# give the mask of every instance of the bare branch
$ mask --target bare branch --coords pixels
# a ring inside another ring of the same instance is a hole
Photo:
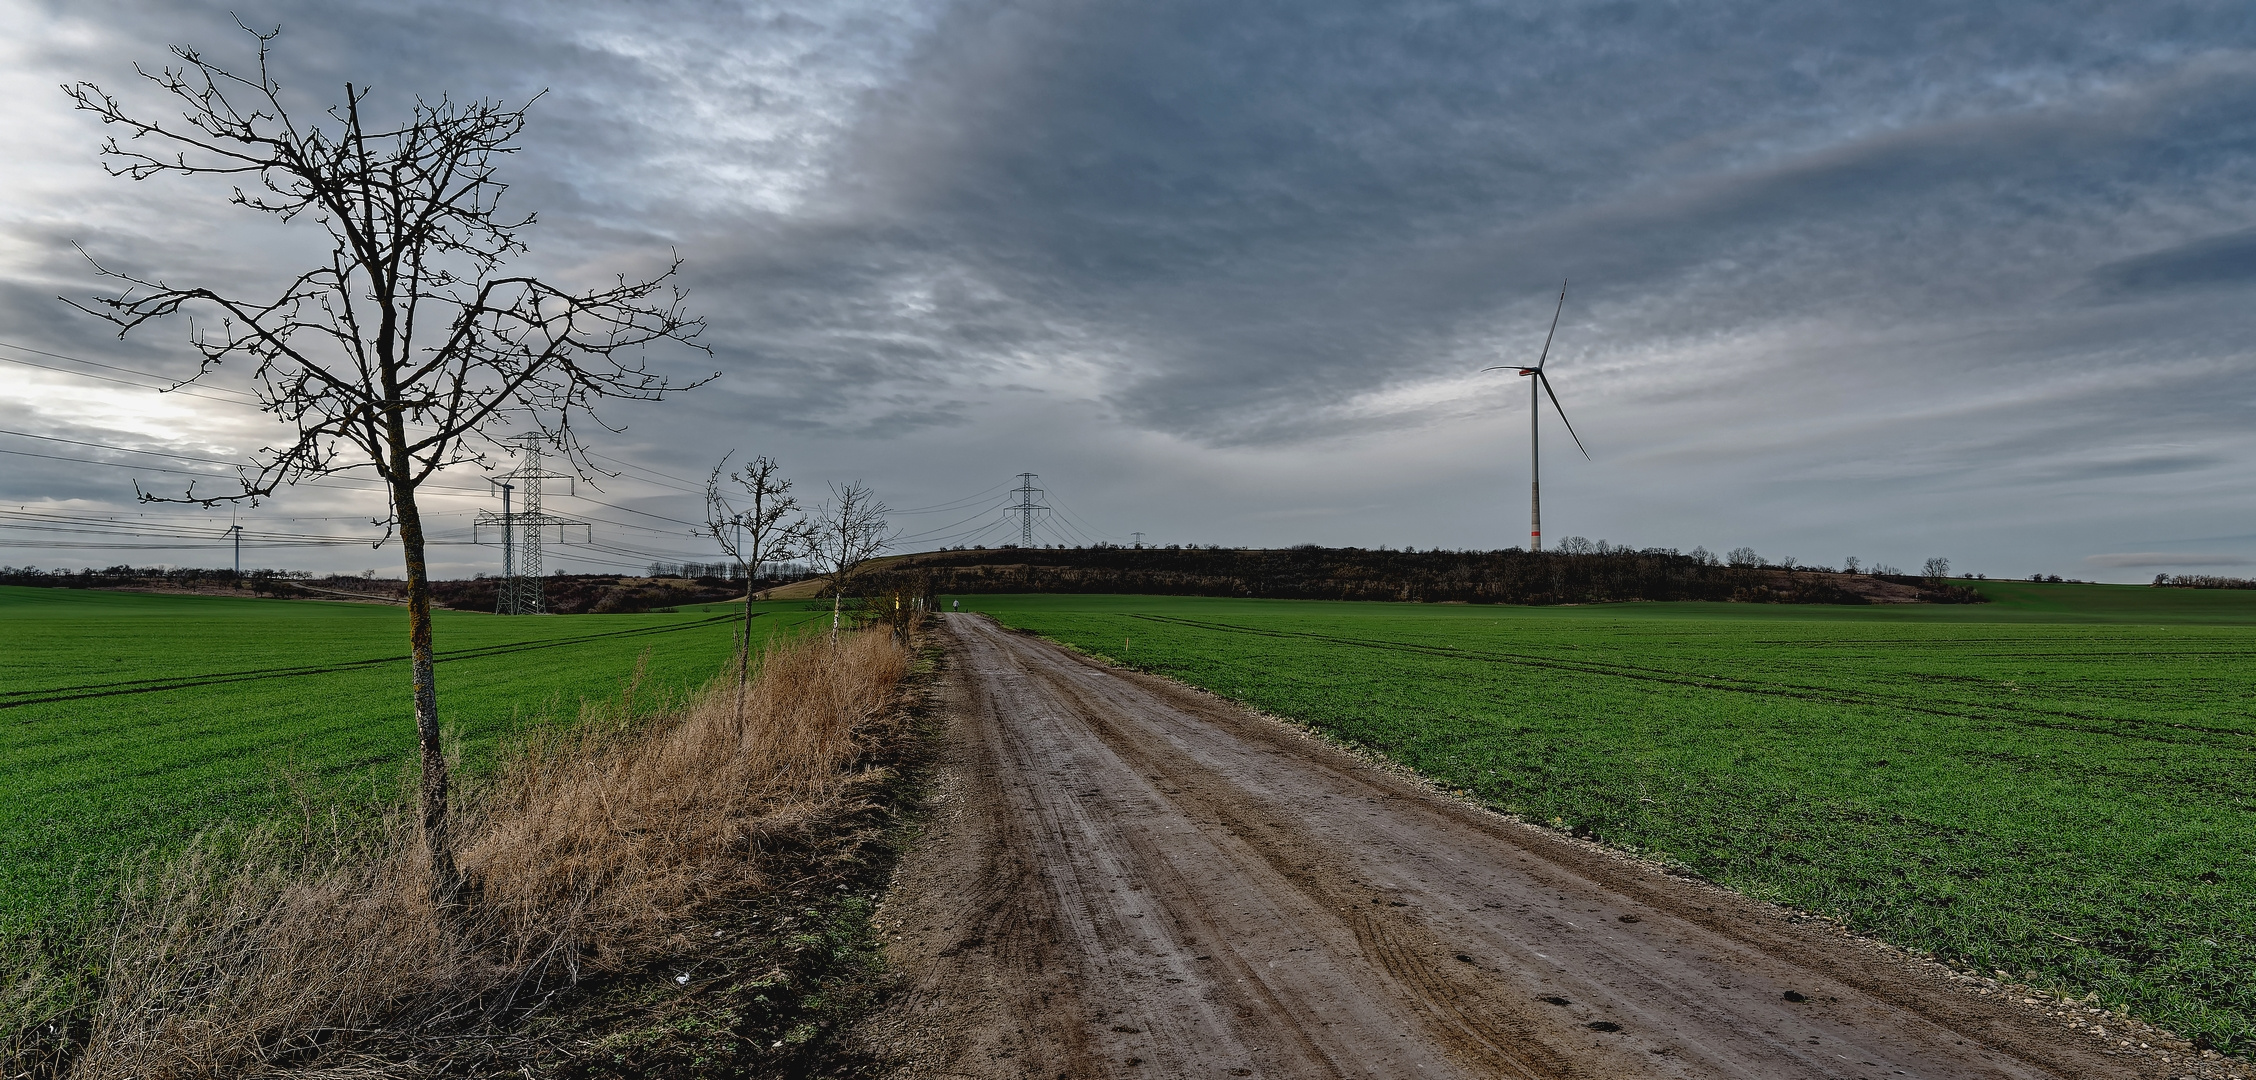
[[[291,433],[290,440],[262,449],[238,472],[239,492],[140,497],[205,504],[265,498],[286,485],[348,469],[371,468],[388,486],[387,537],[396,529],[406,564],[418,742],[423,758],[423,827],[432,857],[433,898],[443,909],[457,903],[462,883],[446,836],[448,776],[439,734],[425,538],[415,494],[426,478],[452,465],[479,460],[500,427],[530,427],[585,464],[573,424],[608,399],[653,400],[711,379],[673,380],[647,366],[647,349],[669,342],[696,348],[704,323],[684,311],[678,257],[658,277],[575,290],[526,276],[502,276],[500,266],[526,249],[520,235],[535,217],[504,215],[497,165],[517,150],[526,110],[492,101],[417,100],[398,123],[378,125],[364,115],[368,88],[347,82],[341,103],[303,124],[291,117],[267,60],[275,34],[243,27],[257,42],[256,70],[239,75],[182,46],[171,50],[178,64],[136,73],[181,112],[179,121],[146,119],[91,82],[64,86],[75,107],[122,131],[102,145],[103,166],[113,175],[141,182],[163,176],[222,179],[231,203],[288,222],[310,221],[331,239],[329,256],[263,299],[94,266],[121,291],[72,305],[129,333],[182,313],[201,362],[193,382],[238,361],[263,408]]]
[[[502,261],[525,250],[520,234],[535,218],[501,214],[497,162],[516,151],[526,112],[494,102],[417,101],[398,125],[372,126],[362,112],[369,90],[347,83],[343,100],[310,127],[293,121],[266,61],[274,33],[245,29],[257,42],[256,71],[240,76],[189,48],[174,48],[177,65],[139,74],[183,110],[180,122],[144,119],[91,82],[64,87],[75,106],[128,133],[104,145],[105,166],[121,177],[254,175],[255,182],[232,189],[231,202],[290,221],[306,214],[332,237],[331,257],[263,301],[94,267],[125,287],[117,294],[71,304],[131,332],[153,321],[203,309],[219,317],[216,326],[191,322],[190,340],[203,360],[196,379],[237,358],[249,363],[262,408],[299,433],[295,443],[261,453],[236,495],[181,495],[199,503],[262,497],[285,485],[341,468],[372,466],[385,480],[417,483],[449,465],[475,459],[494,424],[531,428],[552,436],[575,463],[582,463],[571,413],[591,415],[605,398],[651,400],[716,378],[673,379],[649,369],[644,352],[663,341],[697,347],[704,323],[684,312],[678,257],[657,277],[574,291],[526,276],[493,276]]]
[[[796,498],[790,494],[792,481],[781,476],[777,462],[762,454],[725,479],[742,494],[724,489],[723,481],[727,458],[713,470],[706,487],[707,519],[701,535],[710,536],[723,551],[747,566],[747,578],[756,576],[764,564],[806,557],[812,537],[812,523],[802,515],[786,522],[801,511]]]
[[[892,511],[865,485],[857,480],[841,486],[831,485],[832,499],[814,513],[809,551],[831,591],[840,594],[862,565],[882,552],[893,540],[887,516]]]

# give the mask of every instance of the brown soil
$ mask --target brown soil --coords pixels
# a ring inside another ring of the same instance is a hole
[[[956,670],[941,692],[954,717],[931,819],[880,915],[903,990],[863,1036],[907,1076],[930,1077],[2095,1077],[2227,1075],[2226,1067],[2096,1009],[2022,1000],[2030,992],[1964,976],[1813,920],[1476,807],[1326,745],[1293,727],[1166,680],[1120,671],[972,615],[948,617]]]
[[[1863,597],[1870,603],[1924,603],[1927,599],[1918,585],[1861,574],[1821,574],[1804,571],[1765,571],[1776,589],[1790,589],[1804,586],[1814,581]]]

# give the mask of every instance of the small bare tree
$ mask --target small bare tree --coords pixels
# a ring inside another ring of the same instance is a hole
[[[785,521],[800,510],[796,498],[790,494],[791,481],[779,475],[779,467],[773,459],[760,454],[726,479],[743,492],[739,496],[723,489],[727,457],[711,472],[706,491],[707,517],[704,530],[722,550],[738,562],[745,581],[744,621],[738,657],[739,677],[737,712],[741,720],[749,671],[753,583],[764,563],[805,557],[812,528],[804,516]],[[739,507],[739,499],[749,499],[750,507]]]
[[[826,588],[833,593],[833,641],[839,634],[843,593],[863,564],[883,550],[891,540],[887,518],[891,510],[858,480],[842,487],[832,486],[833,499],[818,511],[812,522],[810,554],[816,561]]]
[[[683,312],[675,262],[656,277],[572,292],[531,277],[500,274],[502,263],[526,250],[519,235],[535,218],[502,216],[495,170],[525,126],[525,110],[491,102],[417,101],[403,121],[375,125],[361,115],[368,90],[346,83],[342,104],[310,120],[290,115],[266,61],[274,33],[251,32],[258,42],[256,74],[236,75],[183,46],[171,49],[181,66],[136,71],[185,110],[180,122],[139,118],[91,82],[64,87],[77,106],[130,133],[127,145],[112,136],[101,149],[109,173],[139,181],[165,175],[222,177],[234,184],[230,202],[292,223],[310,218],[332,241],[328,256],[262,300],[95,268],[126,285],[121,294],[77,306],[119,326],[121,335],[176,313],[213,312],[217,322],[189,323],[202,379],[232,359],[245,362],[261,408],[295,431],[282,447],[265,449],[240,471],[241,491],[212,497],[189,490],[172,501],[256,501],[290,484],[347,470],[369,469],[385,483],[406,569],[415,722],[422,764],[420,816],[437,904],[458,904],[462,886],[448,837],[448,779],[437,711],[425,528],[416,500],[420,484],[450,465],[480,460],[496,429],[512,424],[540,432],[583,465],[571,420],[605,398],[653,399],[698,383],[674,383],[646,367],[645,346],[669,340],[692,345],[703,324]]]
[[[1950,572],[1950,564],[1947,558],[1939,557],[1930,557],[1925,562],[1922,575],[1934,586],[1939,588],[1944,586]]]

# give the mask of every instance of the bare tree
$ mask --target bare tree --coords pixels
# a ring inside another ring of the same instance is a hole
[[[843,593],[861,566],[884,549],[891,539],[886,516],[891,510],[858,480],[842,487],[832,486],[833,499],[818,511],[812,522],[810,553],[816,562],[827,589],[833,593],[833,640],[838,636]]]
[[[172,501],[257,501],[286,485],[347,470],[371,469],[389,493],[387,531],[398,530],[407,574],[414,709],[422,766],[420,819],[429,856],[434,900],[444,907],[460,902],[461,884],[448,836],[448,776],[440,741],[423,521],[417,503],[418,486],[447,466],[480,460],[498,429],[512,425],[543,434],[584,466],[571,421],[605,397],[650,400],[707,380],[676,383],[647,368],[646,346],[669,340],[692,345],[703,324],[682,311],[677,259],[657,277],[572,292],[531,277],[502,275],[501,264],[527,250],[519,237],[535,217],[504,217],[495,169],[525,125],[525,110],[492,102],[417,101],[404,120],[376,125],[361,115],[368,90],[346,83],[342,103],[311,119],[291,116],[267,64],[273,33],[251,32],[259,46],[255,75],[236,75],[183,46],[171,49],[181,66],[136,71],[185,110],[180,121],[139,119],[93,83],[64,87],[77,106],[130,133],[127,145],[112,136],[101,149],[109,173],[139,181],[170,174],[229,178],[232,203],[291,223],[310,218],[331,240],[328,257],[261,300],[95,268],[125,285],[122,294],[75,305],[119,326],[121,336],[155,320],[187,311],[201,379],[231,360],[245,362],[261,408],[295,430],[292,441],[262,451],[240,471],[241,491],[212,497],[190,489]]]
[[[1923,576],[1929,580],[1932,585],[1939,588],[1944,585],[1950,571],[1950,565],[1947,558],[1939,557],[1931,557],[1926,560],[1923,569]]]
[[[706,490],[707,516],[704,531],[729,555],[738,561],[745,580],[744,622],[738,659],[739,673],[737,712],[741,720],[749,671],[753,589],[753,582],[764,563],[805,557],[812,528],[804,516],[788,521],[784,520],[800,510],[796,498],[790,494],[791,481],[779,475],[779,467],[774,460],[762,454],[725,478],[744,492],[738,497],[722,489],[727,457],[711,473]],[[748,497],[751,506],[741,509],[735,500]]]

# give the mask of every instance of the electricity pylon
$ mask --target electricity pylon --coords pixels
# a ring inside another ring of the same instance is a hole
[[[1022,485],[1012,492],[1019,497],[1019,502],[1009,508],[1022,517],[1022,547],[1032,547],[1034,511],[1050,509],[1037,501],[1046,494],[1042,489],[1034,487],[1032,482],[1038,475],[1029,472],[1018,474]]]
[[[495,481],[503,496],[503,512],[498,515],[483,510],[474,523],[474,538],[479,527],[499,527],[503,551],[503,571],[497,594],[496,614],[546,614],[543,545],[545,528],[556,527],[559,543],[564,542],[564,529],[571,527],[587,529],[592,543],[592,526],[587,522],[546,514],[542,508],[543,480],[562,479],[569,483],[573,477],[543,472],[540,435],[530,434],[513,439],[522,449],[518,466],[505,477]]]

